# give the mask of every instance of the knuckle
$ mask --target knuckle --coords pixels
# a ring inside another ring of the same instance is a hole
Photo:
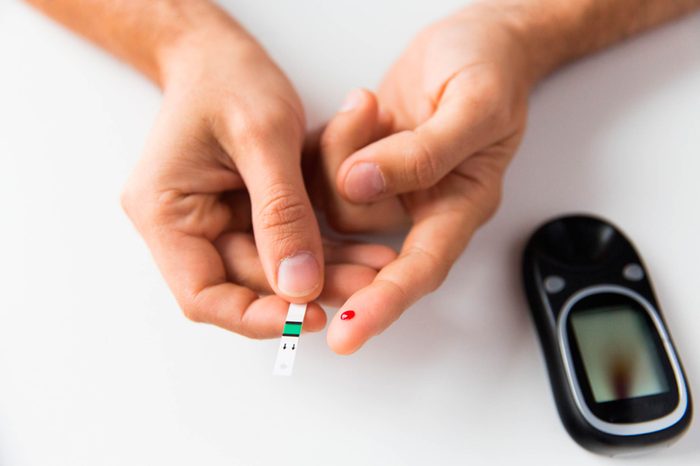
[[[432,292],[438,289],[446,279],[449,271],[450,265],[422,247],[414,246],[409,249],[409,252],[423,257],[428,264],[425,270],[431,272],[425,274],[425,285],[428,291]]]
[[[511,110],[509,103],[510,97],[509,86],[504,82],[504,78],[499,74],[495,72],[485,72],[476,83],[473,98],[478,102],[475,102],[482,111],[487,127],[503,128],[510,125],[512,119]]]
[[[488,71],[483,73],[480,80],[478,80],[479,92],[486,101],[493,101],[503,94],[503,92],[506,87],[500,74],[494,71]]]
[[[497,211],[502,199],[502,183],[497,182],[493,185],[492,185],[485,197],[485,201],[483,205],[483,222],[485,222],[493,217]]]
[[[302,229],[304,224],[308,219],[309,208],[304,200],[297,191],[287,184],[283,183],[277,183],[270,186],[265,200],[258,212],[258,219],[262,228],[266,230],[282,230],[290,233]]]
[[[183,314],[189,321],[197,323],[201,323],[205,321],[202,314],[201,307],[194,301],[192,302],[186,303],[181,306]]]
[[[502,198],[503,186],[503,172],[498,163],[494,162],[483,165],[484,175],[479,177],[480,183],[480,188],[483,193],[483,206],[484,222],[492,217],[497,210]]]
[[[498,101],[492,103],[490,107],[490,111],[488,114],[488,123],[491,127],[504,129],[509,128],[512,123],[513,118],[509,106],[504,103],[502,99],[498,99]]]
[[[415,137],[415,150],[406,158],[405,169],[406,178],[413,181],[418,189],[426,189],[434,185],[438,180],[440,173],[440,166],[439,161],[429,148],[419,137]]]
[[[238,111],[234,112],[231,118],[229,124],[235,140],[242,143],[249,141],[264,141],[272,134],[280,134],[289,133],[289,136],[300,136],[302,132],[301,118],[292,109],[280,104],[273,104],[265,106],[262,108],[245,104],[237,104]]]
[[[196,291],[188,286],[183,290],[183,294],[179,296],[176,296],[180,305],[180,309],[182,309],[182,314],[190,321],[199,323],[204,322],[202,300],[202,290]]]
[[[131,189],[127,187],[121,192],[120,197],[120,204],[123,211],[131,218],[134,205],[134,197],[133,193]]]
[[[390,279],[383,279],[379,278],[375,281],[387,288],[391,289],[391,291],[399,297],[398,302],[406,304],[412,302],[411,294],[404,284],[399,281]]]
[[[120,206],[126,215],[137,229],[141,230],[146,224],[150,223],[152,216],[150,210],[152,210],[151,204],[148,200],[148,196],[144,194],[142,190],[138,190],[129,184],[120,194]]]
[[[325,153],[339,146],[341,142],[341,137],[335,130],[331,124],[322,132],[319,142],[319,146],[322,152]]]
[[[152,186],[148,186],[148,182],[137,176],[132,175],[120,194],[119,200],[121,208],[132,222],[139,230],[153,224],[157,224],[160,219],[161,212],[164,207]]]
[[[481,225],[490,219],[497,211],[502,198],[502,178],[496,171],[483,168],[480,176],[474,176],[470,178],[470,188],[464,197],[465,206],[468,210],[476,212],[479,216],[478,223]]]
[[[189,321],[197,323],[207,323],[211,321],[211,316],[206,315],[211,310],[211,306],[207,304],[207,288],[204,288],[197,291],[190,289],[181,296],[180,304],[183,314]]]

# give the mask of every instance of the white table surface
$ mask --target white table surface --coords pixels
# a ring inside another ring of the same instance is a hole
[[[326,346],[324,334],[304,335],[293,378],[275,378],[270,375],[278,341],[252,341],[210,326],[191,324],[181,315],[142,242],[119,207],[118,197],[128,172],[138,158],[161,98],[157,90],[133,71],[15,1],[0,3],[0,465],[311,465],[612,464],[617,461],[587,453],[568,437],[557,416],[540,350],[520,286],[519,258],[524,239],[537,224],[557,214],[583,210],[608,217],[628,232],[644,255],[691,383],[700,388],[700,214],[700,14],[568,67],[542,85],[533,96],[527,137],[507,176],[504,201],[497,215],[477,235],[440,290],[419,302],[394,326],[351,358],[334,355]],[[385,2],[364,0],[272,2],[228,1],[227,6],[257,35],[298,86],[313,126],[330,116],[352,86],[372,86],[416,30],[460,5],[458,0]],[[700,465],[700,427],[696,424],[673,448],[634,461],[639,464]]]

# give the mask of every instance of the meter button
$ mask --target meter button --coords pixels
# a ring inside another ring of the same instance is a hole
[[[643,279],[645,274],[642,268],[639,264],[633,263],[626,265],[623,269],[623,277],[630,281],[639,281]]]
[[[546,291],[550,294],[554,294],[559,292],[564,289],[565,285],[565,281],[562,277],[554,275],[549,275],[544,281],[544,286]]]

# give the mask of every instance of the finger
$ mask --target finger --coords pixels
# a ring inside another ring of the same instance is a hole
[[[214,244],[222,259],[226,273],[227,279],[232,282],[240,284],[262,294],[266,294],[275,293],[268,281],[266,275],[259,257],[257,248],[252,234],[240,232],[234,233],[225,233],[216,240]]]
[[[148,239],[155,258],[164,276],[186,316],[193,321],[213,324],[237,333],[254,338],[272,338],[280,335],[285,321],[288,303],[276,296],[261,298],[250,289],[227,281],[222,261],[212,243],[205,239],[171,231],[161,231],[157,236]],[[304,322],[305,331],[320,331],[325,325],[326,317],[324,311],[316,303],[308,307]]]
[[[355,264],[333,264],[326,266],[326,279],[324,283],[324,288],[318,299],[318,301],[329,306],[338,307],[344,303],[357,291],[371,284],[378,272],[376,269],[367,266]]]
[[[368,90],[356,89],[349,93],[340,110],[323,131],[320,142],[322,155],[321,160],[324,177],[327,182],[324,210],[328,212],[329,222],[334,229],[345,232],[380,231],[388,231],[407,224],[407,218],[402,207],[397,199],[389,199],[370,205],[353,205],[341,197],[335,186],[339,168],[346,159],[357,150],[387,135],[391,125],[391,119],[387,113],[381,111],[376,96]],[[371,176],[358,178],[363,183],[368,184],[370,190],[384,182],[380,179]]]
[[[326,264],[333,264],[346,263],[362,265],[378,270],[385,266],[397,257],[397,253],[392,248],[380,244],[340,242],[342,243],[328,242],[324,242],[324,255],[326,259]]]
[[[475,84],[468,74],[458,74],[449,82],[433,115],[424,123],[414,130],[407,130],[396,133],[359,150],[343,162],[337,174],[338,189],[346,200],[357,203],[371,202],[397,194],[426,189],[433,186],[468,156],[503,137],[508,133],[503,115],[501,98],[491,97],[494,92]]]
[[[391,248],[376,244],[326,244],[324,255],[327,259],[325,286],[318,300],[323,303],[335,306],[342,304],[351,294],[370,283],[379,269],[395,259],[396,254]],[[251,235],[242,233],[227,233],[220,237],[215,244],[224,262],[228,279],[260,293],[271,293],[272,289],[266,278]]]
[[[252,220],[256,243],[264,271],[275,293],[292,302],[307,302],[316,298],[323,287],[323,256],[319,228],[304,185],[300,166],[301,130],[296,122],[287,115],[263,121],[237,116],[226,128],[227,134],[222,137],[225,148],[231,155],[249,191],[252,208]]]
[[[451,174],[439,187],[456,193],[423,209],[406,239],[399,257],[379,272],[372,284],[352,295],[332,320],[327,333],[328,344],[337,353],[348,354],[357,350],[370,338],[387,328],[406,309],[421,297],[434,290],[442,283],[453,263],[466,246],[473,233],[489,216],[498,197],[499,183],[491,188],[469,186],[456,189],[454,185],[464,184],[462,180]],[[341,319],[344,312],[354,310],[354,319]],[[456,194],[467,189],[468,195]]]
[[[330,120],[320,137],[320,148],[326,152],[324,161],[341,162],[355,151],[367,144],[387,135],[391,127],[391,118],[389,114],[381,111],[376,95],[368,90],[359,88],[351,91],[347,96],[335,116]]]

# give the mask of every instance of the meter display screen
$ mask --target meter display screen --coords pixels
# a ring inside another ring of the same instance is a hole
[[[571,326],[594,399],[597,403],[659,394],[669,390],[669,384],[660,359],[659,349],[655,341],[653,324],[642,310],[623,305],[619,306],[579,309],[571,314]]]

